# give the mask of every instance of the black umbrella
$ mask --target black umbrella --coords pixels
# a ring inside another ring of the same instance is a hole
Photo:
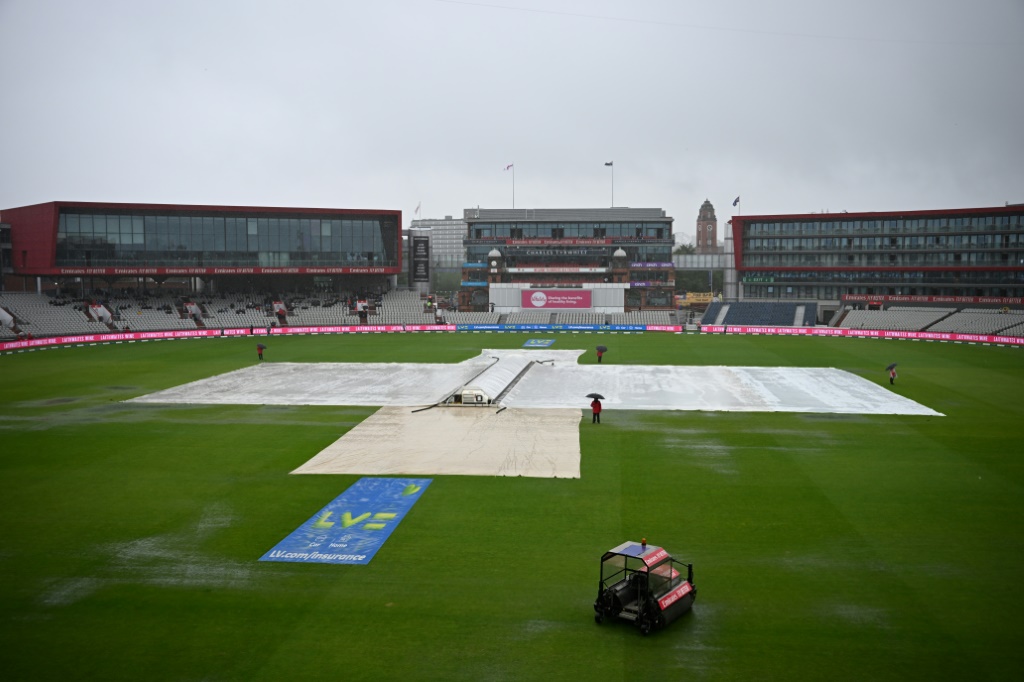
[[[261,343],[256,345],[259,350],[264,350],[268,347],[267,346]]]
[[[886,371],[890,371],[896,367],[897,365],[897,363],[892,363],[886,367]]]
[[[599,400],[603,400],[605,399],[603,395],[596,393],[591,393],[586,395],[586,397],[595,399]]]
[[[603,345],[598,345],[596,348],[597,351],[603,352],[607,352],[607,347]]]

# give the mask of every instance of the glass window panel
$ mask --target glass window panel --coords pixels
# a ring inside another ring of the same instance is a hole
[[[169,244],[170,232],[167,217],[165,216],[156,216],[156,227],[157,233],[162,244]]]
[[[257,219],[253,218],[249,218],[247,221],[247,235],[258,235],[258,224]]]

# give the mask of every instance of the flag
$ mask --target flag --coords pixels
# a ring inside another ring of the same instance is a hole
[[[417,215],[419,215],[421,208],[421,202],[418,202],[417,206],[414,212]]]
[[[740,197],[738,195],[732,204],[734,207],[738,205],[740,201]]]
[[[610,162],[605,162],[604,166],[613,166],[613,161],[608,161]]]
[[[503,168],[505,169],[503,170],[507,171],[513,168],[514,166],[514,164],[509,164]]]

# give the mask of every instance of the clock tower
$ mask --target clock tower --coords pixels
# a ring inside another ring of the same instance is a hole
[[[717,219],[715,215],[714,208],[709,200],[705,200],[700,209],[697,220],[696,227],[696,253],[716,253],[718,249],[717,244]]]

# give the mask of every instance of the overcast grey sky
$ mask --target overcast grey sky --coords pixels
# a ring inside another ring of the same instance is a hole
[[[401,209],[407,224],[422,201],[421,217],[461,216],[464,207],[510,208],[515,164],[515,207],[573,208],[610,206],[619,206],[664,208],[691,241],[699,206],[708,197],[723,226],[739,194],[743,214],[977,207],[1024,202],[1024,0],[715,0],[498,0],[228,1],[0,0],[0,208],[57,200]]]

